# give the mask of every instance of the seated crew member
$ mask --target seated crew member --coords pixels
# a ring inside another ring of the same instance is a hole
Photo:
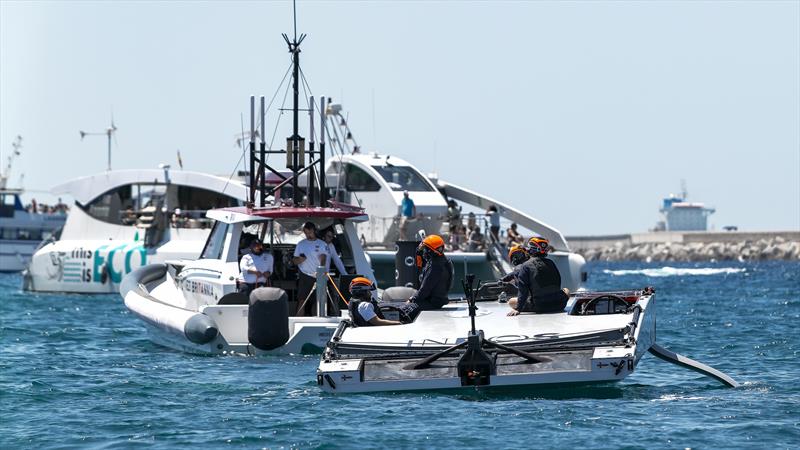
[[[448,294],[453,282],[453,264],[444,254],[445,243],[439,235],[428,235],[421,243],[418,248],[417,259],[418,266],[423,265],[421,285],[419,289],[408,301],[419,305],[421,310],[428,310],[439,309],[449,302]]]
[[[362,277],[357,277],[352,280],[349,287],[351,298],[348,309],[351,319],[356,326],[400,325],[402,322],[385,319],[379,308],[378,302],[373,297],[373,293],[376,289],[374,285],[369,279]]]
[[[523,246],[517,245],[513,245],[509,251],[508,257],[510,262],[514,268],[511,272],[499,280],[508,283],[516,284],[516,278],[522,264],[528,260],[530,256]]]
[[[514,316],[524,312],[547,313],[563,311],[569,298],[568,290],[561,288],[561,279],[560,274],[554,262],[546,257],[550,248],[549,243],[545,238],[531,237],[525,250],[530,257],[525,262],[521,264],[516,272],[516,284],[519,290],[518,298],[509,300],[508,304],[512,309],[507,316]]]
[[[324,241],[317,238],[316,233],[316,225],[309,221],[304,224],[302,230],[305,235],[305,239],[301,240],[296,246],[292,261],[298,268],[298,305],[303,303],[309,296],[316,282],[316,271],[318,266],[325,266],[327,259],[327,246]],[[316,301],[308,301],[306,304],[306,313],[311,313],[316,306]],[[298,310],[298,315],[302,312]]]
[[[240,263],[241,277],[244,283],[239,291],[249,296],[250,292],[258,287],[269,286],[269,278],[273,270],[273,257],[270,253],[264,252],[263,245],[259,239],[255,238],[250,242],[250,252],[242,256]]]

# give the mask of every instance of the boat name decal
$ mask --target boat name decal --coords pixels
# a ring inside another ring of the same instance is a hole
[[[201,294],[202,295],[213,296],[213,287],[211,284],[198,281],[190,280],[184,280],[182,284],[183,290],[188,292]]]

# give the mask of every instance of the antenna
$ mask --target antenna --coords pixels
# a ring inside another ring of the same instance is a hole
[[[115,133],[117,129],[114,122],[113,114],[112,112],[110,127],[103,132],[91,132],[79,131],[82,140],[87,136],[107,136],[108,141],[107,164],[107,170],[110,171],[111,169],[111,155],[112,137],[116,143]]]
[[[687,189],[686,180],[685,179],[681,179],[681,197],[682,201],[687,201],[688,193]]]
[[[5,189],[10,178],[11,171],[13,162],[15,158],[21,154],[22,142],[23,138],[18,134],[12,144],[13,149],[11,153],[7,159],[7,163],[2,173],[0,173],[0,189]]]
[[[248,208],[266,207],[266,199],[285,186],[291,186],[292,205],[298,206],[304,203],[308,206],[325,207],[327,199],[324,192],[324,132],[318,143],[311,137],[310,142],[315,142],[306,149],[306,139],[299,134],[299,111],[309,112],[309,127],[312,134],[315,125],[313,121],[314,103],[313,97],[308,99],[308,110],[299,106],[299,93],[301,73],[299,59],[300,47],[307,34],[297,35],[295,27],[295,35],[291,40],[285,32],[282,36],[288,47],[292,62],[289,70],[292,74],[292,135],[286,138],[286,150],[266,150],[264,96],[260,98],[261,112],[261,147],[257,152],[254,138],[260,134],[255,126],[256,109],[255,104],[255,96],[250,97],[251,126],[249,136],[250,198],[248,204]],[[285,154],[286,167],[292,172],[289,177],[267,164],[266,157],[271,154]],[[282,180],[276,186],[267,186],[266,177],[267,170]],[[299,181],[300,176],[308,171],[309,182],[307,186],[300,186]],[[320,130],[324,130],[325,125],[322,107]],[[255,193],[260,194],[261,200],[257,206],[255,202]],[[319,176],[314,176],[314,166],[319,166]],[[296,7],[294,7],[294,22],[296,28]],[[316,188],[320,190],[320,195],[316,195]]]

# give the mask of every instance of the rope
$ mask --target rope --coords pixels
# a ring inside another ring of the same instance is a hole
[[[326,275],[330,281],[337,293],[347,306],[349,306],[349,303],[344,297],[338,288],[336,284],[328,272]]]

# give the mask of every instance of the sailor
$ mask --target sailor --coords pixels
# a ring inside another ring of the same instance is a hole
[[[516,278],[522,264],[528,260],[530,256],[523,246],[519,245],[512,245],[508,255],[509,261],[514,268],[511,272],[502,278],[501,281],[508,283],[516,284]]]
[[[561,279],[559,271],[554,262],[546,257],[550,249],[549,243],[546,239],[538,237],[531,237],[528,242],[524,252],[528,254],[529,258],[519,266],[516,271],[516,284],[519,291],[519,296],[509,300],[508,304],[512,309],[507,316],[514,316],[524,312],[547,313],[563,311],[569,297],[567,289],[561,289]]]
[[[453,273],[454,269],[451,260],[444,255],[445,242],[439,235],[428,235],[420,244],[417,251],[417,265],[422,267],[421,286],[408,301],[419,305],[421,310],[428,310],[439,309],[449,302],[448,294],[453,282]]]
[[[351,319],[356,326],[400,325],[402,322],[385,319],[379,308],[378,302],[374,299],[373,293],[376,289],[374,285],[369,279],[362,277],[357,277],[352,280],[349,287],[351,295],[351,299],[348,305],[348,309]]]
[[[240,263],[241,277],[244,282],[240,291],[249,296],[250,292],[258,287],[269,286],[269,279],[273,269],[273,257],[270,253],[264,252],[263,244],[258,238],[251,240],[250,247],[250,252],[242,256]]]
[[[399,240],[406,240],[407,238],[408,223],[416,217],[416,207],[407,190],[403,190],[403,198],[400,207],[401,215],[399,227]]]
[[[306,301],[310,296],[316,282],[316,272],[318,266],[326,266],[328,250],[327,244],[316,236],[316,225],[309,221],[304,224],[302,230],[306,237],[296,245],[292,261],[298,268],[298,304],[303,304],[305,301],[306,309],[305,313],[310,313],[317,303],[313,301]],[[297,314],[301,314],[300,310]]]
[[[328,228],[323,231],[323,238],[326,244],[327,248],[326,268],[326,272],[330,272],[331,262],[335,265],[341,276],[348,273],[333,243],[334,237],[334,231],[330,228]]]

